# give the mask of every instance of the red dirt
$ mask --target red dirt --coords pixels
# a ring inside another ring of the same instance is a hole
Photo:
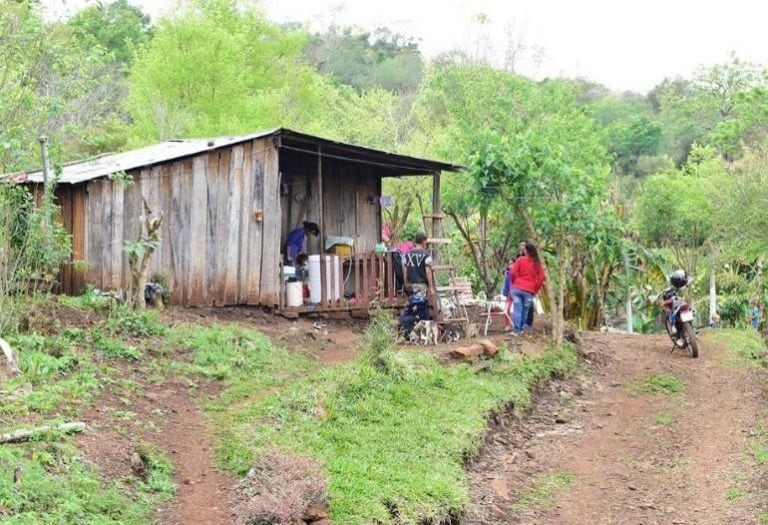
[[[727,365],[728,352],[724,346],[703,340],[701,358],[694,360],[678,351],[670,355],[667,337],[608,334],[586,334],[582,346],[594,368],[569,381],[550,384],[529,416],[493,432],[483,452],[470,468],[473,501],[464,523],[485,524],[571,525],[658,524],[717,524],[758,523],[758,515],[767,509],[764,492],[768,486],[764,470],[747,455],[756,426],[765,420],[765,371],[749,367]],[[671,395],[631,394],[631,385],[653,374],[670,374],[684,381],[685,391]],[[537,478],[567,473],[573,480],[551,498],[533,498]]]
[[[142,363],[134,364],[111,360],[109,365],[117,367],[119,380],[105,389],[81,416],[93,430],[78,437],[77,441],[88,461],[98,465],[104,475],[113,479],[133,475],[130,462],[138,441],[149,442],[170,456],[176,469],[174,479],[178,486],[177,497],[157,511],[155,518],[163,525],[229,524],[234,522],[231,497],[237,479],[218,473],[213,464],[213,443],[210,429],[201,414],[199,404],[202,399],[215,397],[218,389],[214,383],[191,385],[184,378],[170,379],[159,385],[146,380],[150,372]],[[218,322],[231,322],[259,330],[269,336],[276,344],[301,351],[327,365],[353,360],[360,350],[357,343],[365,325],[362,321],[323,321],[302,319],[291,321],[251,308],[222,308],[218,309],[174,309],[162,313],[162,320],[169,324],[184,322],[203,324]],[[127,390],[119,383],[126,379],[138,383],[140,394]],[[91,325],[91,319],[75,318],[67,320],[78,326]]]
[[[173,501],[159,509],[156,518],[164,525],[231,523],[229,492],[235,480],[216,471],[212,459],[212,441],[209,430],[196,403],[202,398],[215,396],[215,389],[204,386],[193,395],[189,392],[190,385],[183,381],[171,380],[159,385],[145,381],[146,371],[140,367],[118,366],[122,376],[142,385],[142,395],[134,395],[114,389],[108,389],[94,401],[91,408],[84,412],[83,418],[94,430],[78,437],[78,444],[83,450],[87,459],[98,465],[104,475],[113,479],[133,475],[130,460],[138,442],[150,443],[170,456],[176,469],[174,479],[178,486],[177,496]]]

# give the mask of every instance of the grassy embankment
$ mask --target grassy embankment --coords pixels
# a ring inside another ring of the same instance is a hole
[[[192,392],[204,380],[221,384],[221,395],[214,401],[206,402],[205,410],[220,433],[216,459],[223,469],[243,476],[265,450],[277,448],[318,460],[325,468],[332,518],[339,523],[390,522],[395,515],[404,522],[437,521],[458,514],[468,499],[468,486],[463,466],[481,445],[490,413],[511,406],[523,411],[531,402],[531,390],[541,381],[572,368],[577,363],[574,350],[548,351],[535,361],[503,350],[498,358],[478,368],[467,365],[442,366],[435,357],[415,351],[392,351],[389,324],[380,318],[367,330],[365,356],[345,365],[320,369],[302,354],[274,347],[263,334],[234,325],[165,327],[153,312],[138,314],[119,309],[89,328],[61,327],[57,336],[32,332],[7,336],[21,355],[22,375],[1,386],[6,395],[0,408],[2,432],[37,424],[73,420],[105,389],[123,401],[129,413],[132,396],[140,396],[149,383],[161,384],[170,377],[186,377]],[[145,524],[158,504],[174,496],[173,465],[163,453],[146,443],[135,443],[151,467],[148,479],[106,479],[73,445],[70,437],[49,435],[29,443],[0,446],[0,517],[13,524],[94,523]],[[103,306],[84,299],[69,302],[69,308],[99,308]],[[13,484],[13,472],[18,467],[24,472],[22,482]],[[142,421],[123,421],[122,425],[142,425]]]

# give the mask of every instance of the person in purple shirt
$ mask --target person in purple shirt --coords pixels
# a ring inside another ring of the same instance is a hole
[[[291,263],[295,261],[298,254],[302,252],[304,242],[307,235],[319,236],[319,227],[316,223],[304,221],[302,226],[295,229],[289,233],[284,245],[284,250],[283,250],[285,261]]]

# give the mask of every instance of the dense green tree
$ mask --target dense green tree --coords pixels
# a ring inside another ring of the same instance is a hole
[[[119,88],[115,88],[114,76],[103,70],[104,56],[100,49],[84,51],[73,44],[71,33],[64,24],[45,24],[37,3],[0,0],[0,91],[3,95],[0,99],[0,171],[4,172],[27,168],[39,164],[39,151],[36,140],[39,135],[51,136],[54,152],[60,152],[66,158],[76,157],[88,151],[84,130],[92,126],[97,127],[114,114]]]
[[[720,229],[722,213],[718,213],[718,203],[722,200],[723,186],[726,181],[724,164],[711,148],[694,147],[688,163],[679,169],[673,168],[653,176],[644,182],[635,202],[634,219],[638,230],[645,241],[653,245],[670,249],[674,253],[676,265],[696,274],[700,258],[706,256],[708,243],[716,239],[716,232]]]
[[[151,36],[150,18],[137,7],[129,4],[127,0],[116,0],[107,4],[100,3],[85,8],[77,12],[66,24],[71,28],[75,42],[84,50],[89,50],[96,46],[101,47],[115,62],[125,65],[129,64],[132,60],[135,49],[149,40]]]
[[[228,0],[211,0],[186,5],[184,9],[158,23],[153,39],[138,52],[130,77],[130,92],[127,105],[133,121],[133,143],[144,143],[176,136],[210,135],[240,133],[278,125],[291,125],[310,130],[316,129],[328,105],[334,105],[335,92],[329,82],[301,61],[301,52],[305,39],[305,34],[285,30],[267,21],[259,11],[248,9]]]
[[[667,80],[655,88],[652,97],[659,110],[659,117],[662,121],[665,138],[665,150],[679,166],[684,163],[690,150],[695,143],[711,144],[717,147],[719,152],[730,159],[739,154],[739,144],[747,129],[760,122],[760,115],[753,112],[754,102],[759,101],[760,106],[765,107],[764,99],[761,95],[766,86],[763,72],[758,66],[741,60],[734,56],[729,62],[699,69],[692,79]]]
[[[583,241],[590,232],[594,233],[595,217],[599,216],[606,194],[606,183],[609,170],[606,154],[595,121],[586,116],[575,102],[572,91],[565,86],[554,84],[545,87],[541,97],[547,100],[550,111],[528,125],[525,130],[510,136],[499,136],[492,132],[486,134],[483,145],[473,155],[470,161],[470,173],[479,193],[491,200],[505,201],[526,226],[527,235],[550,254],[546,256],[549,278],[546,289],[553,317],[553,337],[557,345],[562,342],[569,276],[579,248],[586,245]]]

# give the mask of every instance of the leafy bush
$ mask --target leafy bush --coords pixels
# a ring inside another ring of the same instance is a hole
[[[107,323],[110,332],[114,335],[124,335],[132,337],[138,337],[161,336],[167,334],[167,328],[160,323],[157,312],[150,310],[134,310],[124,305],[115,309],[109,317]]]
[[[0,333],[6,333],[17,326],[21,313],[16,295],[39,291],[49,291],[54,284],[60,267],[69,257],[71,250],[70,238],[55,219],[59,211],[53,201],[54,184],[50,184],[38,207],[34,205],[30,192],[24,187],[11,184],[0,184]]]
[[[733,327],[744,327],[748,325],[749,306],[749,302],[746,296],[736,295],[725,297],[718,305],[718,311],[721,318],[721,322],[725,325]]]

